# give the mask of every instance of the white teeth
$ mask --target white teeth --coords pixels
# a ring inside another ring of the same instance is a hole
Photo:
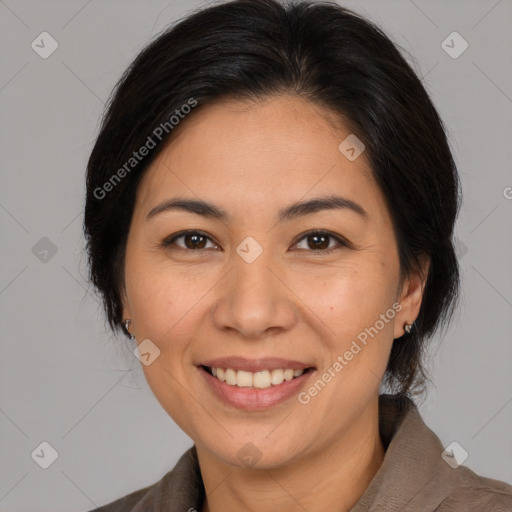
[[[253,377],[251,372],[243,371],[238,371],[236,374],[236,384],[240,387],[251,387],[253,384]]]
[[[293,379],[294,375],[293,370],[289,369],[286,369],[284,372],[284,380],[288,381]]]
[[[269,371],[268,370],[264,370],[264,371],[255,372],[252,377],[253,383],[253,387],[261,389],[263,389],[267,388],[271,386],[271,376]]]
[[[271,384],[274,385],[278,385],[282,383],[284,379],[284,371],[281,369],[276,369],[271,371]]]
[[[252,372],[240,370],[237,371],[230,368],[217,368],[211,367],[212,375],[221,381],[233,386],[244,387],[251,387],[263,389],[281,384],[285,381],[289,381],[304,374],[304,369],[284,369],[264,370],[256,372]]]
[[[237,372],[231,368],[227,368],[225,374],[225,380],[227,384],[232,385],[236,385],[237,383]]]

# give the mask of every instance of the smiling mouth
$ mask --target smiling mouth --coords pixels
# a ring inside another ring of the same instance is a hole
[[[236,370],[229,368],[212,367],[200,365],[206,372],[220,381],[234,387],[264,389],[274,386],[278,386],[284,382],[293,380],[314,369],[315,368],[295,369],[283,369],[263,370],[255,372],[240,370]]]

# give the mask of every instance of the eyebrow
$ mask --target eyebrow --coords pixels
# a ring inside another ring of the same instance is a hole
[[[297,202],[280,210],[278,217],[278,222],[288,221],[324,210],[349,210],[365,218],[369,215],[362,206],[352,200],[339,196],[332,195],[330,196],[313,198],[309,200]],[[159,214],[174,210],[181,210],[200,215],[209,218],[225,221],[230,220],[230,215],[224,210],[204,200],[188,199],[182,199],[176,198],[165,201],[151,209],[146,218],[148,220]]]

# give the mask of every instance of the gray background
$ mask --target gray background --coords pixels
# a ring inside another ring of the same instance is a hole
[[[126,341],[112,338],[105,326],[99,305],[87,283],[81,231],[85,168],[107,95],[128,64],[155,33],[190,9],[205,4],[200,1],[35,1],[0,0],[0,65],[1,167],[0,198],[1,253],[0,298],[1,337],[0,378],[0,511],[86,511],[159,480],[191,443],[156,402]],[[341,2],[375,20],[414,57],[413,65],[422,76],[447,126],[463,183],[464,203],[457,226],[463,279],[462,305],[448,332],[438,336],[431,349],[432,389],[419,408],[428,424],[446,445],[455,440],[470,453],[466,465],[483,475],[512,482],[512,250],[511,227],[512,95],[512,1],[476,1],[376,0]],[[42,31],[48,31],[60,46],[48,59],[42,59],[30,46]],[[451,58],[440,45],[453,30],[459,32],[470,45],[458,59]],[[43,440],[51,444],[60,456],[44,471],[30,456]]]

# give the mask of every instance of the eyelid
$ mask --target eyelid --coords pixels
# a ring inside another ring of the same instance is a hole
[[[218,247],[220,247],[219,245],[210,235],[203,231],[198,229],[192,230],[184,230],[176,233],[164,239],[160,245],[164,248],[169,248],[174,242],[177,239],[187,235],[197,234],[204,237]],[[188,249],[183,247],[177,246],[181,249],[187,251],[191,251],[197,252],[204,251],[204,249]]]
[[[301,241],[308,236],[315,235],[322,235],[327,236],[335,240],[340,245],[337,247],[333,247],[326,249],[316,249],[306,250],[306,252],[317,254],[322,253],[327,254],[342,247],[352,247],[352,244],[346,239],[340,235],[338,235],[327,230],[319,229],[312,229],[301,234],[297,238],[293,245],[295,246]]]
[[[340,235],[335,234],[327,230],[317,229],[312,229],[300,234],[296,239],[292,246],[292,248],[305,238],[312,235],[322,235],[327,236],[335,240],[340,245],[337,247],[332,247],[327,249],[305,250],[306,252],[315,253],[329,253],[342,247],[352,247],[351,243],[346,239]],[[184,230],[176,233],[164,239],[160,246],[167,248],[173,244],[175,240],[186,235],[197,234],[204,237],[218,247],[220,246],[209,234],[199,229],[193,230]],[[189,249],[178,246],[181,250],[199,252],[206,250],[204,249]]]

